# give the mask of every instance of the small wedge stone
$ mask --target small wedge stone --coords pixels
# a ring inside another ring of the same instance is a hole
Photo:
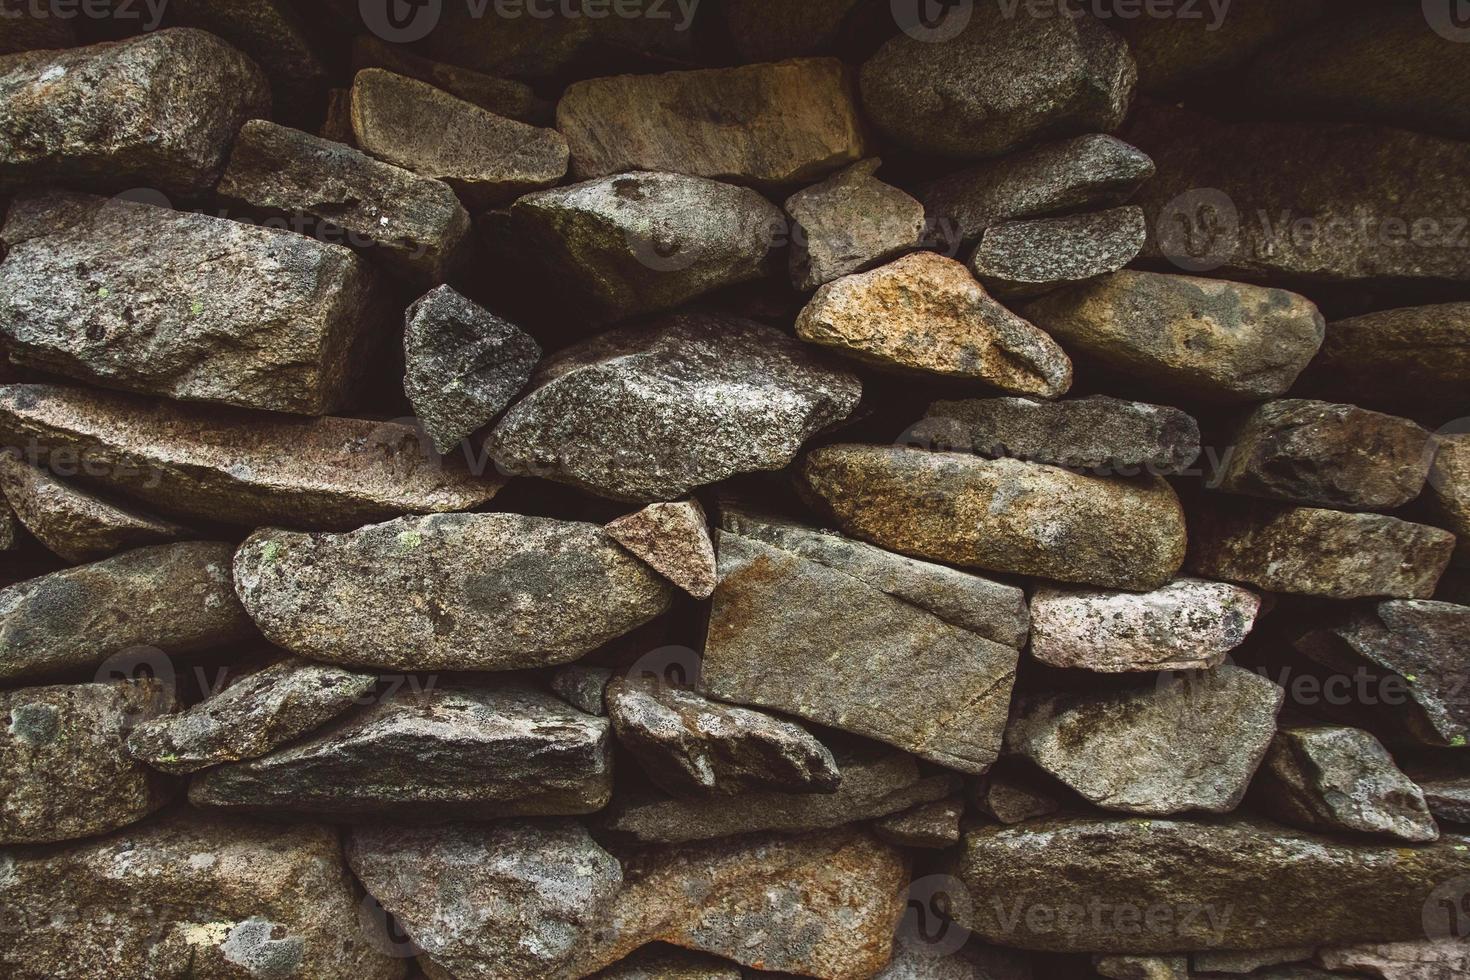
[[[699,599],[708,598],[714,590],[717,578],[716,560],[705,514],[697,499],[676,503],[657,503],[609,523],[604,529],[611,537],[687,593]]]
[[[900,255],[919,246],[925,232],[925,207],[906,193],[873,177],[882,162],[875,158],[852,165],[824,181],[788,197],[784,206],[793,223],[789,265],[794,288],[804,292]]]
[[[607,668],[587,667],[577,663],[555,670],[549,683],[553,693],[572,706],[590,715],[603,716],[607,714],[605,699],[606,689],[613,677],[613,672]]]
[[[957,798],[950,798],[921,806],[875,821],[874,830],[878,836],[898,846],[932,849],[944,849],[959,843],[961,836],[961,819],[964,810],[963,801]]]
[[[1145,243],[1146,231],[1143,210],[1132,206],[1070,217],[1002,223],[988,228],[967,267],[990,292],[1010,299],[1035,296],[1055,288],[1086,282],[1122,269],[1138,255]]]

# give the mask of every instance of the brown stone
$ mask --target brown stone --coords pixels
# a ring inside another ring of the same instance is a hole
[[[797,290],[810,290],[918,247],[925,230],[924,206],[908,194],[873,177],[882,161],[874,158],[850,166],[822,182],[797,192],[786,200],[785,208],[793,223],[789,262],[792,281]]]
[[[1435,522],[1456,535],[1457,543],[1454,560],[1457,565],[1470,567],[1470,433],[1439,436],[1438,448],[1428,479],[1427,495]]]
[[[1436,414],[1470,412],[1470,301],[1394,309],[1329,323],[1321,352],[1304,380],[1329,399],[1391,410],[1431,409]]]
[[[533,125],[547,125],[554,109],[551,104],[537,96],[532,88],[525,83],[426,58],[371,36],[359,33],[352,41],[352,63],[354,71],[377,68],[424,82],[497,115]]]
[[[964,809],[963,801],[958,798],[947,798],[884,818],[874,823],[874,830],[880,837],[898,846],[934,849],[942,849],[958,844],[961,834],[961,819]]]
[[[708,598],[714,590],[717,577],[715,553],[709,533],[707,519],[698,501],[692,500],[676,503],[656,503],[618,519],[605,526],[606,533],[686,592],[698,599]]]

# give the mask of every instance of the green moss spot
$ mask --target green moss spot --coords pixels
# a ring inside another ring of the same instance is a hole
[[[268,541],[261,547],[261,558],[263,562],[272,562],[276,560],[280,551],[280,543],[273,541]]]
[[[110,290],[106,287],[100,287],[97,292],[97,297],[100,299],[104,299],[110,296]]]
[[[1465,735],[1456,735],[1451,738],[1449,744],[1453,747],[1465,747],[1467,743],[1467,739]]]
[[[201,315],[204,309],[204,305],[202,300],[194,299],[191,304],[191,313],[196,316]]]
[[[405,552],[410,551],[418,547],[422,544],[423,540],[422,534],[416,531],[402,531],[397,536],[400,552]]]

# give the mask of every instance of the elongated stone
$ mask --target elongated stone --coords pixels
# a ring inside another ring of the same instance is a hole
[[[1438,822],[1470,826],[1470,771],[1459,759],[1457,753],[1446,759],[1406,759],[1403,768],[1423,795],[1430,812]]]
[[[423,57],[370,35],[360,34],[352,39],[352,63],[354,71],[377,68],[424,82],[497,115],[534,125],[544,125],[550,122],[553,106],[536,95],[533,89],[526,83]]]
[[[950,798],[919,806],[874,822],[874,831],[880,837],[899,846],[935,849],[944,849],[959,843],[961,836],[961,821],[964,809],[963,801],[958,798]]]
[[[508,670],[570,662],[668,610],[673,597],[669,586],[593,524],[498,513],[407,517],[342,534],[312,534],[263,529],[247,539],[235,556],[236,588],[251,615],[271,642],[317,660],[345,665],[408,671],[463,670]]]
[[[785,209],[793,222],[789,264],[793,284],[797,290],[810,290],[918,247],[925,232],[925,212],[922,204],[904,192],[873,177],[882,161],[875,158],[856,163],[822,182],[797,192],[786,200]]]
[[[496,687],[463,684],[404,689],[346,716],[314,736],[257,759],[235,762],[195,774],[188,793],[193,805],[242,812],[318,814],[337,820],[358,821],[377,815],[418,822],[592,813],[605,807],[612,789],[611,735],[607,720],[579,713],[548,694],[514,683]]]
[[[1121,269],[1138,256],[1145,242],[1146,231],[1142,209],[1132,206],[1061,218],[1002,223],[988,228],[967,266],[988,291],[1007,298],[1035,296],[1059,287],[1087,282]]]
[[[350,250],[291,233],[119,199],[53,192],[24,197],[14,205],[0,235],[10,252],[0,271],[0,315],[12,362],[116,388],[191,400],[317,416],[346,406],[386,322],[380,310],[385,298],[375,271]]]
[[[1392,411],[1413,411],[1428,408],[1436,413],[1470,411],[1470,301],[1393,309],[1329,323],[1321,352],[1305,379],[1325,398]]]
[[[299,419],[173,405],[129,396],[51,385],[0,385],[0,434],[8,445],[21,447],[27,459],[63,475],[80,475],[169,514],[248,526],[352,527],[405,513],[464,510],[487,503],[505,482],[493,473],[475,478],[452,461],[439,460],[427,453],[417,429],[398,423],[339,418]]]
[[[196,195],[212,186],[233,135],[245,120],[269,115],[270,97],[265,76],[249,59],[210,33],[188,28],[149,33],[126,40],[63,50],[32,51],[0,57],[0,162],[0,188],[41,180],[72,180],[108,189],[142,185],[156,186],[169,193]]]
[[[1452,934],[1448,936],[1393,943],[1368,944],[1322,949],[1317,952],[1315,961],[1340,976],[1346,970],[1388,980],[1433,980],[1437,977],[1453,978],[1470,972],[1470,946],[1463,937]]]
[[[1457,539],[1454,561],[1456,565],[1470,567],[1470,433],[1440,436],[1427,484],[1427,496],[1435,523],[1455,534]]]
[[[714,589],[717,577],[716,560],[705,514],[697,499],[683,502],[652,504],[635,513],[619,518],[605,526],[606,532],[615,540],[647,563],[666,578],[697,599],[708,598]]]
[[[25,681],[94,668],[111,656],[139,647],[156,648],[166,654],[200,651],[250,637],[255,632],[231,589],[230,544],[192,542],[140,548],[88,565],[82,565],[23,581],[0,592],[0,682]]]
[[[1114,980],[1189,980],[1188,957],[1151,957],[1111,955],[1111,956],[1093,956],[1093,966],[1099,975]]]
[[[1053,467],[1005,459],[991,461],[960,454],[874,446],[840,445],[817,449],[806,456],[799,475],[804,485],[831,513],[843,531],[902,554],[964,566],[1122,589],[1153,590],[1173,578],[1183,563],[1186,541],[1183,511],[1172,488],[1160,477],[1119,480],[1081,475]]]

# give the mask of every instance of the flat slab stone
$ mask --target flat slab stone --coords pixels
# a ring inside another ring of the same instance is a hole
[[[961,821],[964,811],[964,801],[956,797],[925,804],[877,821],[873,824],[876,835],[899,846],[932,849],[944,849],[959,843],[961,836]]]
[[[858,163],[787,198],[785,208],[793,223],[789,262],[792,283],[797,290],[806,291],[900,255],[919,246],[926,230],[924,205],[903,191],[874,178],[883,161],[873,158]]]
[[[533,125],[546,125],[550,120],[554,106],[536,95],[531,86],[526,83],[423,57],[370,35],[359,34],[352,38],[351,52],[353,71],[376,68],[419,80],[498,115]]]
[[[716,560],[705,513],[696,499],[681,502],[653,504],[605,525],[604,530],[617,541],[687,593],[699,599],[708,598],[714,589],[717,577]]]
[[[1147,238],[1143,210],[1130,206],[1066,217],[999,223],[986,230],[967,267],[989,291],[1009,299],[1039,295],[1057,287],[1088,281],[1120,270],[1138,256]]]
[[[1329,399],[1394,411],[1418,411],[1428,408],[1436,414],[1470,408],[1470,302],[1440,304],[1387,310],[1329,323],[1322,350],[1305,379]]]
[[[1340,974],[1345,971],[1357,971],[1386,980],[1433,980],[1435,976],[1453,977],[1470,971],[1470,944],[1462,937],[1450,936],[1428,940],[1347,946],[1321,949],[1317,953],[1314,961]]]

